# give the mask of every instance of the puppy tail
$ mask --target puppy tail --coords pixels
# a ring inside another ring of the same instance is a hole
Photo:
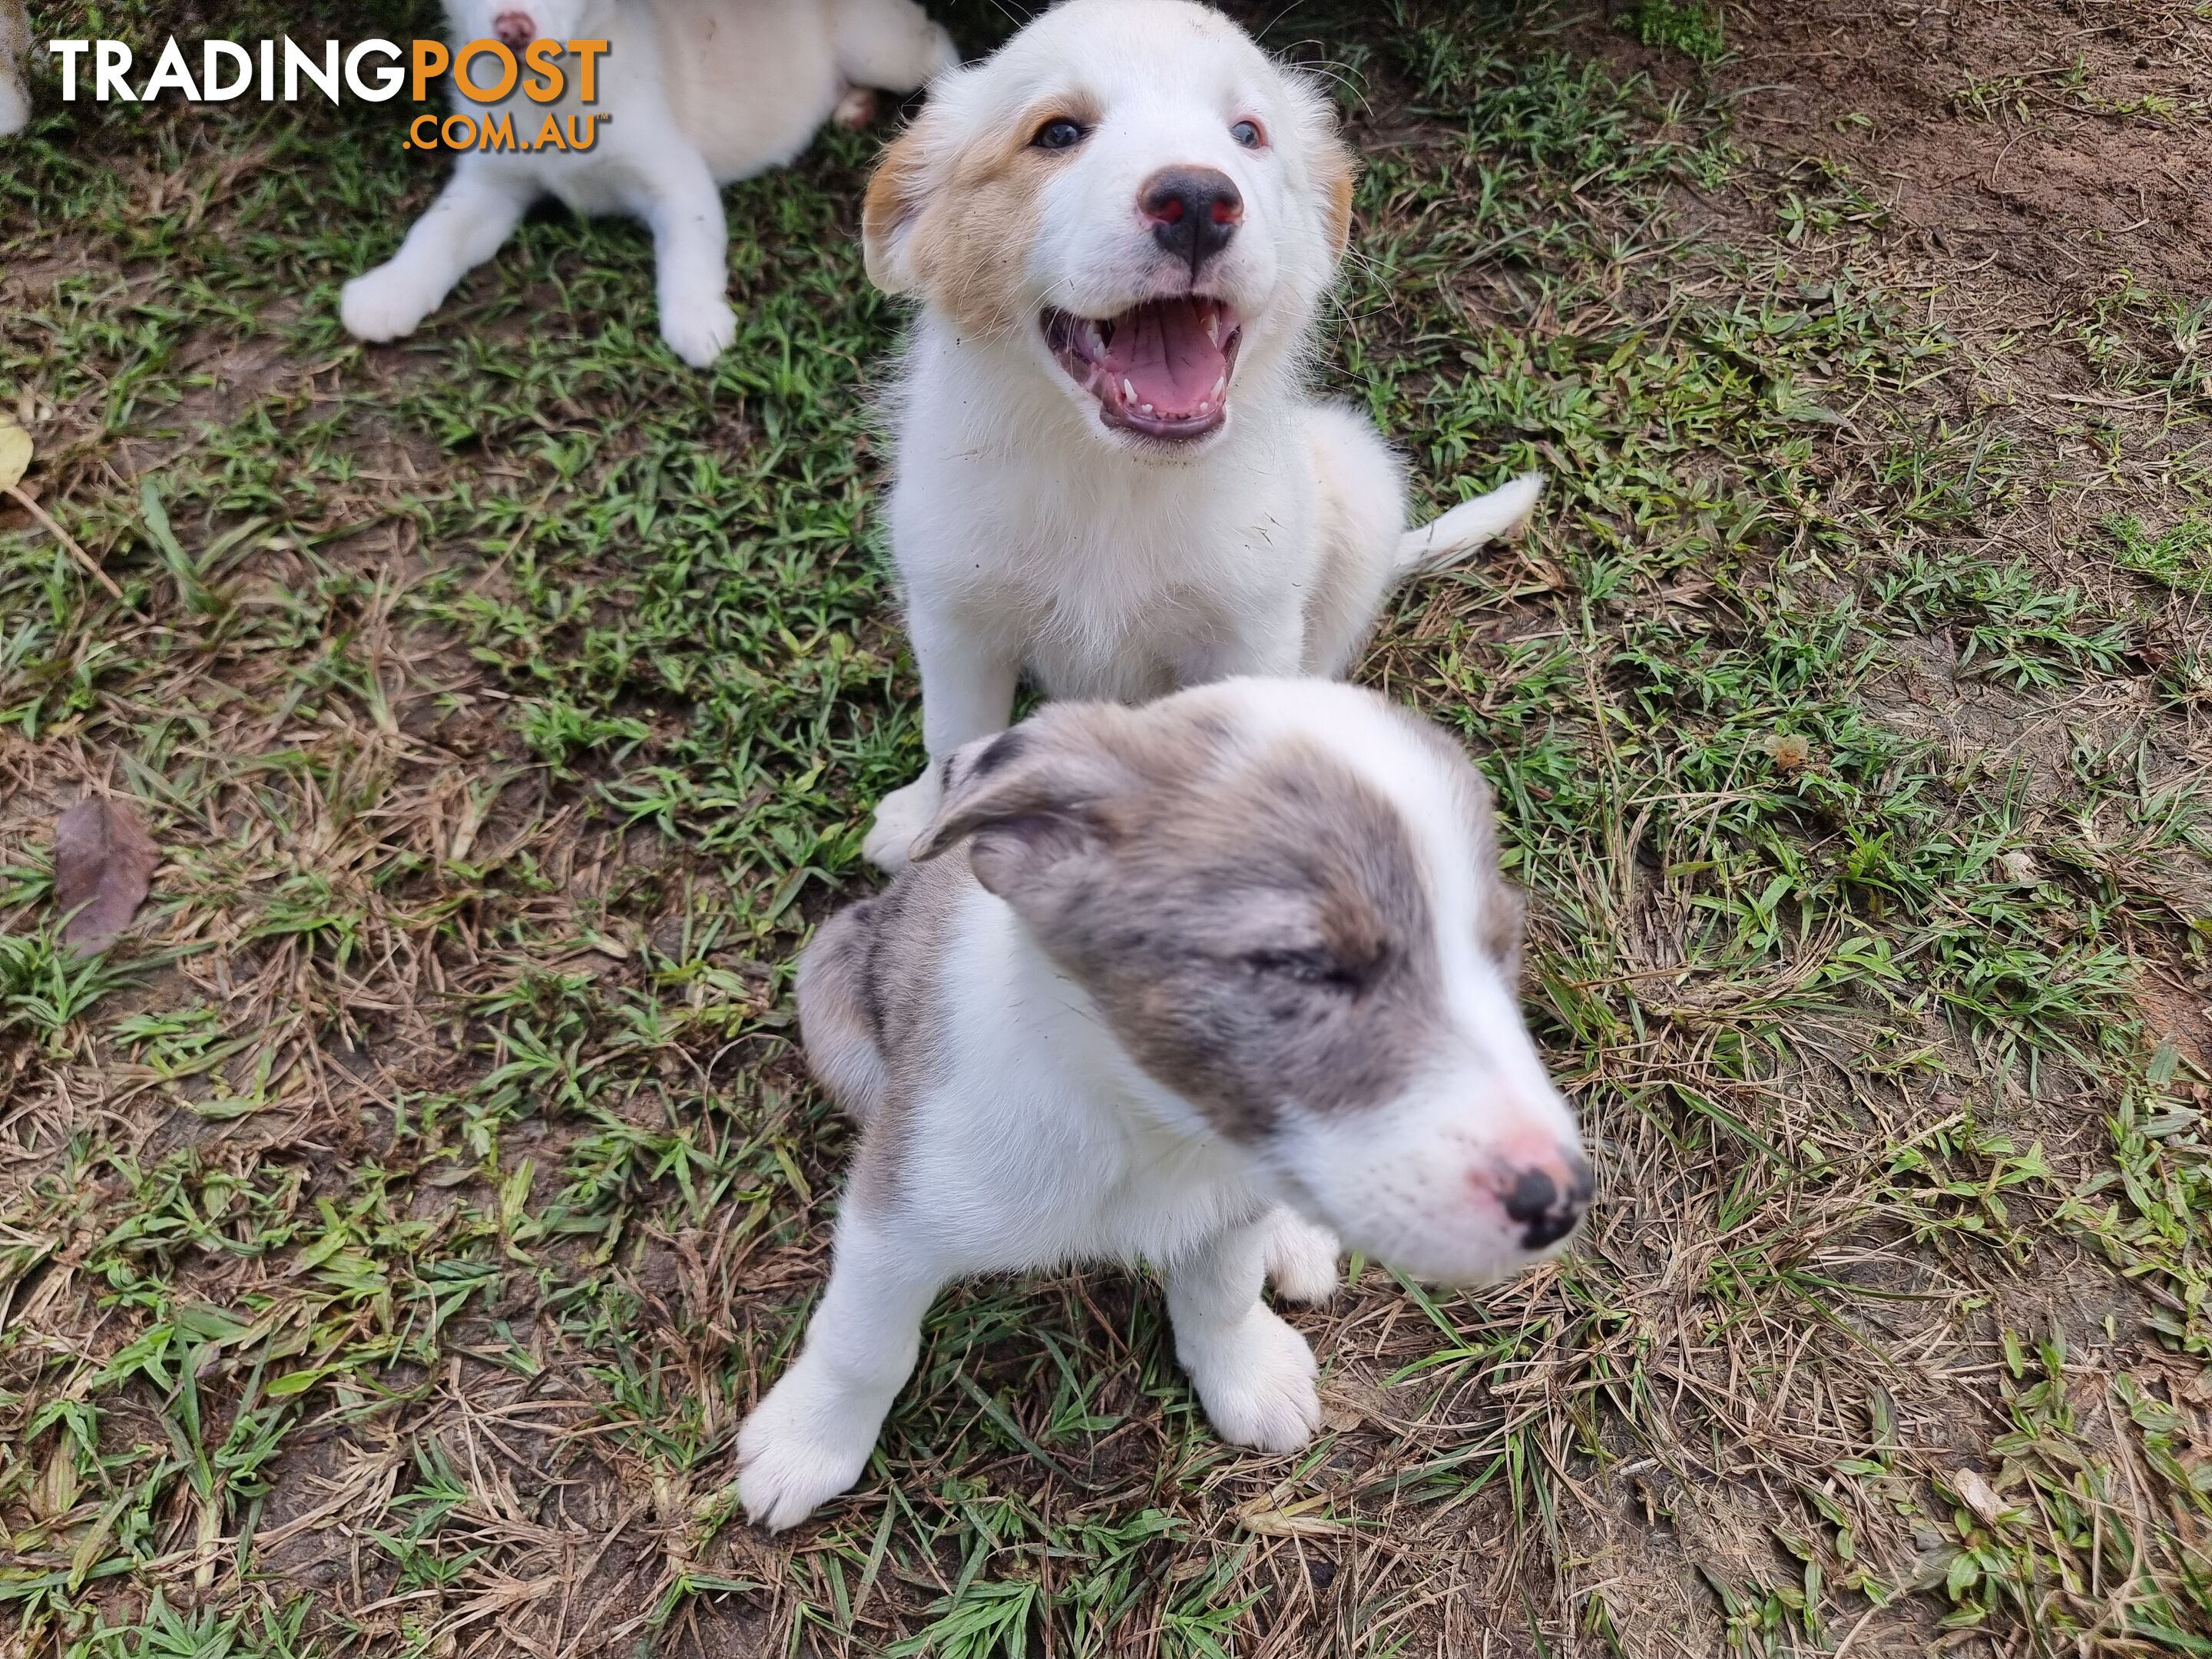
[[[1450,567],[1486,544],[1525,525],[1547,481],[1543,472],[1533,471],[1521,475],[1492,492],[1456,506],[1425,525],[1407,532],[1399,542],[1395,565],[1398,580],[1433,573]]]

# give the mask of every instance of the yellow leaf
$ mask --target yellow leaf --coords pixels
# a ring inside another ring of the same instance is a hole
[[[1328,1493],[1273,1506],[1268,1498],[1249,1502],[1235,1511],[1236,1518],[1244,1530],[1264,1536],[1326,1536],[1341,1534],[1349,1530],[1343,1523],[1310,1512],[1333,1501]]]
[[[31,438],[12,417],[4,412],[0,412],[0,491],[18,484],[27,470],[35,452]]]

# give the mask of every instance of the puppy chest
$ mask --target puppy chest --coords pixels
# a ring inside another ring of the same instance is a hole
[[[1095,1253],[1103,1259],[1133,1265],[1140,1261],[1158,1266],[1187,1257],[1229,1229],[1251,1220],[1262,1206],[1243,1183],[1213,1176],[1179,1178],[1140,1174],[1102,1197],[1095,1218],[1100,1241]]]

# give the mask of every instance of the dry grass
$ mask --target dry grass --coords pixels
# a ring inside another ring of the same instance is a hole
[[[1481,1296],[1433,1299],[1375,1267],[1305,1326],[1323,1358],[1329,1432],[1295,1460],[1236,1454],[1212,1439],[1170,1361],[1155,1289],[1109,1273],[963,1289],[940,1305],[870,1478],[796,1538],[769,1542],[730,1517],[728,1444],[817,1289],[844,1139],[790,1050],[785,965],[814,918],[854,890],[864,811],[918,753],[911,682],[878,574],[867,384],[896,325],[861,279],[853,231],[871,139],[830,134],[800,167],[729,192],[742,340],[713,377],[683,371],[653,337],[647,251],[632,228],[538,220],[413,343],[363,352],[336,327],[335,285],[388,248],[434,180],[378,109],[76,110],[16,144],[0,187],[0,392],[40,446],[27,488],[122,591],[115,600],[30,514],[0,511],[0,1592],[14,1646],[37,1656],[701,1653],[1170,1656],[2212,1653],[2206,1104],[2212,839],[2204,797],[2212,507],[2204,308],[2155,224],[2085,228],[2010,187],[2005,226],[1954,234],[1990,155],[2179,155],[2203,20],[2116,3],[2060,80],[2042,76],[2056,14],[2014,0],[1963,22],[1644,4],[1607,18],[1430,4],[1294,11],[1273,38],[1333,68],[1370,165],[1330,372],[1401,441],[1439,499],[1539,462],[1558,483],[1525,548],[1407,597],[1364,674],[1459,726],[1496,780],[1538,913],[1530,1014],[1602,1151],[1602,1200],[1574,1257]],[[56,945],[46,846],[58,810],[102,791],[144,803],[166,856],[133,935],[90,959]],[[39,8],[46,34],[218,33],[185,3]],[[300,38],[403,33],[428,20],[387,4],[289,21]],[[975,7],[953,22],[979,48],[1006,25]]]

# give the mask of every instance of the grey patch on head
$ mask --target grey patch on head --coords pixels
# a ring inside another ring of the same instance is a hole
[[[1057,860],[1005,894],[1050,957],[1088,992],[1119,1041],[1151,1076],[1201,1109],[1224,1136],[1249,1142],[1266,1136],[1286,1109],[1325,1115],[1377,1107],[1400,1096],[1446,1021],[1426,884],[1416,848],[1395,805],[1319,744],[1290,740],[1253,751],[1217,715],[1171,704],[1132,714],[1091,736],[1115,749],[1144,786],[1093,811],[1100,849]]]
[[[824,925],[801,958],[797,987],[801,1035],[810,1066],[825,1088],[863,1127],[862,1144],[854,1161],[852,1196],[872,1207],[890,1206],[903,1195],[900,1177],[911,1132],[913,1102],[941,1076],[944,1023],[941,963],[966,875],[955,865],[912,866],[877,896],[853,905]]]

